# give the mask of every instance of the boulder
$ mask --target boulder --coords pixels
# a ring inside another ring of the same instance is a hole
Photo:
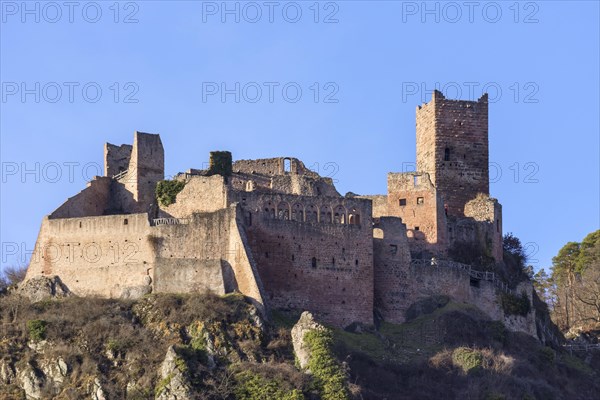
[[[315,321],[313,316],[310,312],[306,311],[301,314],[300,320],[293,327],[291,332],[293,348],[301,368],[307,368],[310,357],[310,350],[304,341],[305,335],[312,330],[325,330],[324,326]]]

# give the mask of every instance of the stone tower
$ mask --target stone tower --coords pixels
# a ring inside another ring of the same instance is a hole
[[[489,196],[488,111],[488,98],[486,93],[476,101],[447,100],[442,93],[436,90],[433,94],[430,102],[417,108],[416,119],[417,170],[429,173],[432,182],[442,196],[447,215],[452,216],[463,217],[465,204],[475,198],[479,192]]]

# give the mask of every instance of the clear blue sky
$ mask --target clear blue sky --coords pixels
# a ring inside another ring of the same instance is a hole
[[[580,241],[586,234],[599,228],[599,47],[599,7],[597,1],[476,2],[471,6],[458,2],[343,1],[335,2],[228,2],[226,11],[222,2],[165,1],[103,2],[47,3],[1,1],[1,71],[2,91],[0,124],[2,165],[1,218],[2,265],[15,264],[23,251],[32,250],[42,218],[85,187],[86,177],[101,173],[104,142],[131,143],[134,130],[161,134],[165,148],[167,175],[204,165],[211,150],[231,150],[235,159],[295,155],[324,175],[334,175],[340,193],[385,194],[387,172],[402,170],[415,161],[415,109],[438,84],[448,97],[478,98],[485,86],[490,93],[489,129],[492,193],[503,205],[505,232],[513,231],[526,244],[537,268],[550,266],[552,257],[566,241]],[[22,251],[13,256],[15,242]],[[228,92],[221,98],[223,82]]]

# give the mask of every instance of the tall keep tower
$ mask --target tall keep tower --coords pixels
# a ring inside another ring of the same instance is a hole
[[[433,183],[443,198],[447,215],[463,217],[465,204],[476,197],[478,193],[489,194],[488,111],[488,97],[486,93],[476,101],[447,100],[442,93],[436,90],[433,94],[430,102],[418,107],[416,113],[416,123],[417,171],[428,172]]]

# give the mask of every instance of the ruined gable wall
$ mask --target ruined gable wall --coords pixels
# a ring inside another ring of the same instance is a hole
[[[76,195],[70,198],[58,208],[50,214],[50,219],[61,218],[66,218],[103,215],[106,209],[109,208],[111,192],[111,179],[104,177],[94,177],[94,179],[88,183],[86,188]]]
[[[108,177],[114,176],[128,169],[130,161],[133,146],[125,144],[119,146],[108,143],[106,143],[104,147],[104,175]]]
[[[370,202],[365,200],[321,197],[316,198],[299,196],[240,193],[243,198],[240,202],[244,211],[244,223],[253,257],[256,262],[261,279],[264,285],[266,301],[269,306],[311,311],[327,322],[343,327],[355,321],[372,323],[373,297],[373,258]],[[324,217],[321,222],[294,221],[291,214],[294,205],[300,205],[304,213],[312,215],[313,210],[322,210]],[[359,215],[360,223],[352,225],[331,222],[339,206],[346,210],[345,219],[350,220],[349,214]]]
[[[417,108],[417,167],[419,171],[430,173],[432,181],[448,206],[449,215],[463,216],[465,204],[479,193],[489,194],[488,118],[488,102],[486,94],[477,101],[448,100],[439,92],[435,90],[430,103]],[[449,159],[445,160],[447,148]]]

